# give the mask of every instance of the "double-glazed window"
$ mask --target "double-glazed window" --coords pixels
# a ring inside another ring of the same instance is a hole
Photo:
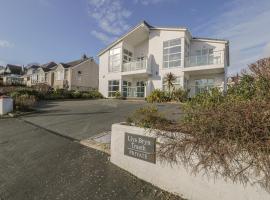
[[[109,61],[109,72],[118,72],[120,71],[121,61],[121,48],[114,48],[116,49],[112,49],[110,50]]]
[[[114,97],[116,92],[121,90],[118,89],[120,89],[119,86],[119,80],[111,80],[109,81],[108,82],[108,96],[110,97]]]
[[[213,88],[214,88],[214,79],[202,79],[198,80],[195,80],[195,94],[201,93],[209,90]]]
[[[181,87],[181,79],[183,78],[179,77],[176,77],[175,81],[173,81],[173,85],[174,89],[180,89]],[[167,79],[163,78],[163,90],[168,91],[169,89],[168,88],[168,84],[165,80]]]
[[[181,38],[177,38],[179,39],[168,40],[170,41],[164,41],[163,44],[163,67],[166,68],[180,67],[181,65]]]

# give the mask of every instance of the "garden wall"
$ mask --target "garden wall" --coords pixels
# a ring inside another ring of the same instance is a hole
[[[183,166],[173,165],[166,163],[161,163],[157,157],[156,163],[151,162],[154,160],[149,158],[150,162],[139,159],[125,155],[124,149],[126,144],[126,151],[129,144],[127,144],[127,134],[136,135],[139,137],[147,135],[146,130],[141,128],[119,124],[115,124],[112,126],[111,147],[111,162],[138,177],[139,178],[151,183],[160,188],[183,197],[189,200],[230,200],[234,199],[241,200],[270,200],[270,194],[260,187],[261,186],[248,184],[244,187],[241,183],[234,183],[230,181],[226,182],[223,178],[217,179],[207,177],[202,174],[199,174],[195,176],[190,174]],[[142,153],[145,148],[148,152],[151,146],[144,148],[143,146]]]

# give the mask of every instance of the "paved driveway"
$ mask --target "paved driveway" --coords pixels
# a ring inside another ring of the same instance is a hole
[[[48,131],[37,127],[18,119],[2,119],[0,122],[0,200],[7,200],[85,200],[154,200],[181,199],[172,196],[170,199],[165,193],[149,184],[134,177],[110,163],[107,155],[85,147],[78,143],[51,133]]]
[[[23,119],[37,126],[39,126],[55,132],[65,136],[73,138],[77,140],[81,140],[86,139],[98,134],[111,130],[111,124],[125,121],[128,116],[138,108],[148,104],[144,101],[134,101],[112,100],[108,100],[104,99],[102,100],[96,100],[74,101],[51,101],[42,103],[39,109],[40,113],[35,114],[28,116],[23,117]],[[158,106],[160,110],[167,113],[172,117],[178,118],[180,112],[179,105],[173,104],[159,104]]]

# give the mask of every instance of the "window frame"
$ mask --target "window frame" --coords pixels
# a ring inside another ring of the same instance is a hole
[[[108,97],[114,97],[116,92],[119,91],[120,91],[120,80],[108,80]],[[118,87],[118,89],[116,90],[113,89],[116,87]],[[118,82],[118,84],[114,84],[117,82]],[[113,84],[110,84],[111,83]]]
[[[122,52],[122,48],[120,47],[115,47],[117,48],[113,48],[109,50],[109,62],[108,71],[109,73],[113,73],[120,72],[121,70],[121,63],[122,65],[121,60],[122,60],[121,56]],[[117,63],[115,62],[119,62],[119,65],[115,66],[111,64],[113,63]],[[114,50],[115,51],[118,50],[119,50],[119,53],[115,54],[114,55]],[[120,56],[119,57],[118,59],[112,58],[116,56]],[[112,51],[113,53],[111,53]]]
[[[163,41],[163,55],[162,53],[163,59],[163,68],[166,69],[174,68],[178,68],[182,67],[182,47],[182,38],[176,38],[174,39]],[[173,55],[174,56],[176,55],[180,56],[180,57],[176,59],[172,59]],[[172,49],[176,49],[179,48],[176,52],[172,52],[171,53]],[[175,42],[178,40],[179,40],[179,43]],[[177,63],[179,63],[178,65],[174,65]],[[173,64],[173,66],[170,65]]]

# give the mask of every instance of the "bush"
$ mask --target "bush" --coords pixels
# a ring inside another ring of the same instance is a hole
[[[36,103],[37,103],[37,99],[36,96],[33,95],[23,94],[24,95],[20,95],[14,96],[14,102],[15,110],[23,111],[27,111],[32,110]]]
[[[114,95],[115,98],[117,99],[121,99],[122,97],[121,93],[119,92],[121,91],[116,91]]]
[[[128,116],[127,123],[131,125],[133,125],[132,124],[140,127],[147,128],[153,127],[154,125],[159,124],[166,124],[170,122],[159,113],[157,108],[153,106],[148,106],[146,107],[140,108],[133,113],[129,118]]]
[[[188,95],[189,91],[184,90],[179,88],[179,89],[174,90],[172,93],[172,100],[179,102],[186,102],[188,99]]]
[[[226,96],[216,88],[204,93],[198,94],[189,101],[184,108],[185,116],[179,123],[172,123],[163,119],[163,123],[155,123],[156,120],[150,120],[144,117],[149,112],[151,117],[153,115],[150,111],[137,113],[141,115],[135,117],[140,121],[136,123],[154,129],[156,134],[165,138],[165,142],[160,144],[158,155],[164,160],[183,164],[191,168],[194,173],[202,172],[209,174],[219,176],[246,184],[247,182],[258,183],[270,192],[270,87],[270,58],[259,61],[249,66],[251,74],[242,74],[239,82],[229,88]],[[160,115],[154,112],[154,117]]]
[[[76,91],[72,92],[72,98],[73,98],[77,99],[82,97],[82,93],[79,91]]]
[[[167,102],[171,100],[168,93],[164,91],[157,89],[153,91],[147,98],[147,102],[152,103],[156,103]]]

